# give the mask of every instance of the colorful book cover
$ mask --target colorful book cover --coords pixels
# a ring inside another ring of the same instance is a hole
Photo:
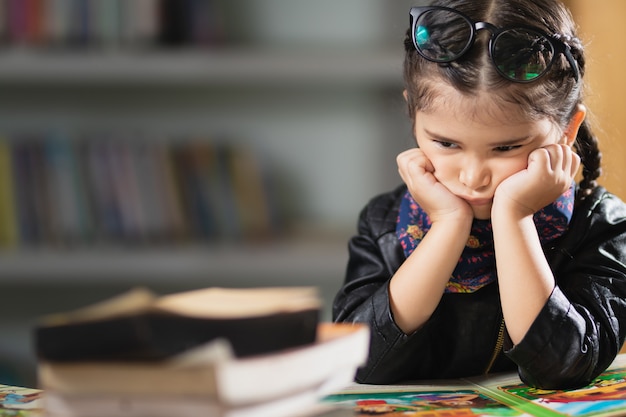
[[[43,415],[43,409],[42,400],[43,390],[27,388],[4,385],[0,385],[0,417],[38,417]]]
[[[407,386],[390,391],[367,392],[367,388],[362,392],[343,392],[326,397],[324,401],[331,402],[340,407],[352,408],[355,416],[415,417],[474,416],[494,417],[499,416],[526,417],[531,415],[492,398],[474,388],[461,389],[452,387],[440,388],[432,385],[428,388],[416,387],[412,390]]]
[[[599,416],[626,415],[626,368],[619,368],[605,372],[601,375],[591,384],[583,388],[571,390],[542,390],[529,387],[521,383],[498,387],[502,392],[514,396],[519,399],[533,403],[563,415],[580,417]]]
[[[507,416],[511,417],[532,416],[544,417],[557,416],[584,417],[626,416],[626,364],[621,354],[611,367],[587,386],[579,389],[565,390],[543,390],[530,387],[522,383],[515,374],[504,374],[450,381],[381,386],[365,385],[354,385],[345,390],[326,397],[323,401],[345,408],[352,408],[355,416],[370,416],[374,415],[391,417],[398,416],[406,417],[465,416]]]

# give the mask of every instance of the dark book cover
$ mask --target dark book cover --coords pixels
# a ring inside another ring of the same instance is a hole
[[[65,318],[61,321],[43,321],[34,329],[35,350],[39,359],[51,361],[120,360],[146,361],[161,360],[219,338],[228,340],[236,357],[242,357],[266,353],[309,344],[315,341],[320,308],[307,302],[302,308],[273,308],[260,312],[232,314],[228,311],[224,314],[204,311],[195,312],[193,304],[203,300],[203,289],[195,292],[182,293],[185,298],[175,299],[175,295],[169,297],[176,303],[185,303],[183,307],[173,304],[159,305],[158,300],[154,303],[120,313],[92,317],[86,320]],[[210,303],[211,299],[222,295],[207,292],[206,301]],[[264,291],[260,290],[259,297],[264,297]],[[232,311],[232,304],[225,309]]]

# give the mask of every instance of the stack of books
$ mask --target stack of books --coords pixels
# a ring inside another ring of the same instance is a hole
[[[46,317],[38,326],[35,333],[36,349],[39,359],[39,387],[44,393],[42,403],[47,416],[146,416],[197,415],[240,417],[291,416],[318,414],[329,406],[319,399],[352,383],[356,370],[366,360],[369,346],[369,328],[361,325],[323,323],[319,321],[320,301],[315,290],[309,287],[236,289],[208,288],[158,297],[144,289],[136,289],[113,299],[78,311]]]

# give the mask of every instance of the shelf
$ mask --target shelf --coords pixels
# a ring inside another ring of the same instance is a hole
[[[264,285],[268,282],[284,285],[295,284],[314,284],[320,279],[320,284],[332,280],[338,284],[342,278],[347,260],[347,242],[333,241],[289,241],[259,245],[246,245],[190,246],[151,248],[133,248],[115,247],[98,249],[94,248],[66,249],[23,249],[0,252],[0,274],[4,285],[14,284],[25,285],[51,283],[55,285],[86,283],[96,285],[135,283],[164,284],[177,280],[205,285],[226,285],[235,283],[241,285]]]
[[[302,48],[304,50],[269,50],[261,49],[239,50],[107,51],[102,52],[86,51],[38,51],[26,49],[8,49],[0,52],[0,83],[31,83],[56,85],[63,84],[145,84],[188,85],[201,84],[224,85],[253,85],[314,83],[329,84],[371,84],[375,86],[400,86],[402,74],[402,52],[392,48],[373,50],[319,50]]]

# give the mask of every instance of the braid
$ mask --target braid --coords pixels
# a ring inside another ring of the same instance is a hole
[[[593,133],[589,120],[585,119],[579,129],[575,145],[576,150],[581,159],[582,169],[582,178],[579,184],[580,188],[577,197],[578,201],[584,200],[598,185],[597,180],[602,173],[601,164],[602,155],[600,151],[597,138]],[[557,34],[556,36],[569,45],[572,56],[577,62],[581,77],[584,77],[586,63],[583,44],[577,37]],[[579,101],[582,100],[581,94],[583,89],[579,89]]]
[[[580,127],[575,145],[577,152],[581,158],[582,168],[582,173],[583,177],[580,182],[580,189],[578,197],[579,201],[587,197],[598,184],[596,180],[602,174],[601,165],[601,154],[596,136],[592,132],[589,125],[589,122],[585,120]]]
[[[582,169],[582,178],[579,184],[579,191],[577,197],[578,201],[584,200],[598,185],[597,180],[602,173],[601,164],[602,155],[600,151],[597,137],[593,134],[589,120],[585,118],[579,129],[575,145],[576,150],[581,159]],[[581,41],[575,37],[561,35],[561,39],[570,46],[572,55],[578,64],[581,78],[585,75],[586,60],[583,52],[584,48]]]

